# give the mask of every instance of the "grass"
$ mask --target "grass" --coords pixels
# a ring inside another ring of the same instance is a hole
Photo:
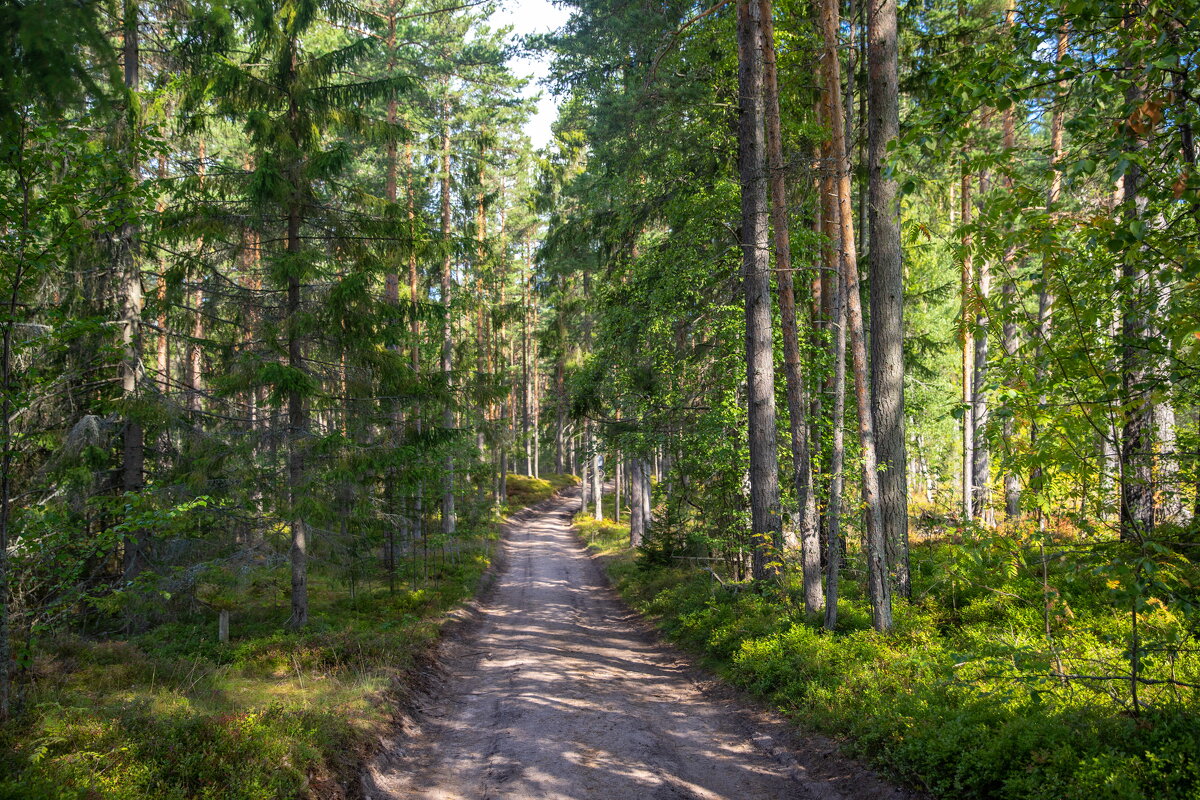
[[[234,613],[230,643],[217,643],[214,615],[196,615],[159,626],[136,638],[100,641],[64,636],[40,644],[32,667],[24,714],[0,733],[0,798],[211,798],[257,800],[303,796],[354,779],[362,754],[390,720],[387,704],[399,681],[436,637],[442,613],[471,595],[487,562],[483,550],[460,553],[458,563],[437,565],[437,583],[414,589],[411,584],[391,594],[382,583],[365,583],[351,601],[338,583],[316,573],[310,580],[311,626],[301,633],[281,633],[288,612],[285,606],[259,606]]]
[[[506,478],[508,507],[509,511],[515,511],[538,503],[550,498],[556,492],[579,484],[579,478],[573,475],[563,475],[553,474],[540,478],[509,473]]]
[[[629,548],[629,523],[618,523],[611,519],[595,520],[590,511],[577,513],[574,519],[574,525],[579,534],[588,544],[590,549],[599,555],[609,557],[631,552]]]
[[[775,588],[719,583],[709,574],[654,559],[654,549],[639,553],[628,548],[627,527],[580,520],[580,530],[603,559],[618,591],[668,635],[732,682],[764,698],[802,726],[842,738],[849,750],[897,778],[942,798],[1034,800],[1128,800],[1200,797],[1200,700],[1195,689],[1167,684],[1141,685],[1140,709],[1132,707],[1128,680],[1061,680],[1055,674],[1128,675],[1131,627],[1116,557],[1110,555],[1082,563],[1079,555],[1046,559],[1045,583],[1037,548],[1013,547],[1012,536],[985,534],[932,541],[913,550],[915,602],[896,602],[896,630],[883,636],[869,629],[870,608],[854,581],[844,581],[840,631],[829,635],[800,608],[801,589],[794,575]],[[1174,583],[1161,574],[1141,602],[1140,627],[1143,677],[1200,684],[1200,660],[1185,597],[1196,583],[1196,568],[1184,563]]]
[[[361,761],[387,726],[412,671],[436,639],[446,612],[472,595],[488,562],[489,542],[478,537],[425,559],[402,561],[394,594],[383,579],[356,579],[353,592],[338,578],[316,572],[310,575],[310,625],[300,633],[283,631],[289,613],[286,594],[280,590],[245,601],[232,614],[230,643],[218,643],[215,612],[195,610],[135,637],[94,639],[64,634],[37,642],[23,680],[25,698],[20,715],[0,730],[0,799],[175,800],[277,800],[300,797],[334,796],[356,780]],[[510,509],[537,502],[578,481],[572,476],[552,476],[544,480],[509,476]],[[260,576],[263,586],[287,586],[286,566],[278,574]]]

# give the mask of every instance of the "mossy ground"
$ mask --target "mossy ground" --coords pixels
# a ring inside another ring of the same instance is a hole
[[[487,561],[483,549],[460,553],[458,563],[435,566],[437,582],[417,589],[407,585],[391,593],[381,580],[363,584],[352,601],[338,583],[316,573],[310,581],[311,625],[301,633],[281,632],[289,614],[285,604],[247,609],[233,615],[231,642],[217,643],[215,614],[197,614],[126,639],[98,641],[64,635],[40,643],[28,680],[23,714],[2,732],[0,798],[209,798],[261,800],[302,796],[311,785],[351,780],[364,746],[388,723],[386,696],[436,637],[441,613],[470,595]]]
[[[551,475],[540,478],[509,473],[506,479],[508,503],[508,510],[514,511],[536,504],[550,498],[556,491],[578,485],[579,479],[573,475]]]
[[[360,760],[390,721],[398,695],[436,638],[446,611],[472,596],[489,561],[494,532],[460,540],[455,547],[402,560],[392,592],[385,577],[357,578],[352,596],[347,583],[317,570],[310,575],[310,624],[302,633],[287,632],[288,600],[282,588],[232,613],[230,643],[218,643],[216,614],[209,609],[185,613],[138,636],[93,638],[60,634],[35,643],[33,661],[22,677],[23,705],[19,716],[0,730],[0,798],[118,800],[209,798],[216,800],[271,800],[309,796],[337,796],[336,784],[347,786],[356,779]],[[541,500],[572,481],[568,475],[542,480],[511,476],[510,508]],[[286,586],[282,572],[270,585]]]

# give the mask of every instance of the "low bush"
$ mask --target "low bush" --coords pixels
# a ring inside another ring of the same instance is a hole
[[[803,726],[841,737],[848,749],[901,779],[942,798],[1024,800],[1126,800],[1200,797],[1200,704],[1195,690],[1178,684],[1200,684],[1200,660],[1194,647],[1173,650],[1169,659],[1144,641],[1143,675],[1176,680],[1177,684],[1143,685],[1140,706],[1130,706],[1128,679],[1120,679],[1130,643],[1129,613],[1104,595],[1116,580],[1096,571],[1053,561],[1045,585],[1040,570],[999,564],[1013,555],[975,556],[965,565],[962,544],[942,543],[913,550],[916,602],[896,604],[896,628],[885,636],[870,630],[870,608],[853,581],[846,581],[838,632],[830,634],[803,613],[797,577],[790,576],[783,586],[724,585],[708,573],[686,568],[656,566],[628,551],[607,565],[615,584],[630,603],[657,622],[664,632],[733,682],[765,698]],[[1139,618],[1144,637],[1160,642],[1185,641],[1189,632],[1171,605],[1151,598]],[[1077,680],[1053,676],[1082,670],[1085,664],[1106,680]]]

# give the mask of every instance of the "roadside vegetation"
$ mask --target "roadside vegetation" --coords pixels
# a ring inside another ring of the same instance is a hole
[[[200,582],[191,598],[172,618],[135,636],[60,634],[32,644],[21,680],[26,692],[21,713],[0,730],[0,798],[15,800],[75,798],[125,800],[201,798],[255,800],[338,796],[356,781],[361,761],[391,722],[398,703],[403,703],[449,610],[473,595],[498,537],[498,516],[479,533],[462,532],[451,545],[433,536],[424,545],[413,541],[391,577],[373,568],[352,583],[331,570],[314,570],[309,585],[311,623],[300,633],[282,629],[288,613],[286,568],[254,569],[221,586]],[[544,481],[510,474],[510,509],[541,501],[572,482],[571,476],[552,476]],[[218,596],[231,605],[229,642],[218,641]]]
[[[262,597],[233,615],[230,642],[218,643],[215,613],[197,610],[131,638],[58,637],[37,644],[28,667],[25,710],[0,732],[0,797],[24,800],[43,798],[217,798],[232,800],[263,800],[323,794],[333,784],[353,781],[364,749],[386,726],[407,674],[436,638],[443,612],[470,596],[487,562],[486,551],[476,545],[460,552],[453,561],[433,564],[425,581],[418,560],[407,562],[396,592],[378,577],[362,581],[351,598],[343,583],[315,573],[310,584],[312,624],[302,632],[281,631],[287,612],[286,596],[267,586]],[[286,575],[264,574],[263,581],[286,581]]]
[[[1131,633],[1130,599],[1101,558],[1082,564],[1073,552],[1077,533],[1063,527],[1053,549],[1032,542],[1027,532],[946,529],[929,522],[912,550],[914,600],[896,605],[896,626],[885,635],[872,631],[869,599],[856,582],[840,598],[839,629],[831,634],[803,610],[802,584],[794,571],[776,587],[739,582],[698,565],[659,537],[631,550],[628,526],[579,514],[576,528],[604,564],[620,594],[679,644],[731,682],[763,698],[802,727],[839,737],[847,750],[906,783],[940,797],[1019,800],[1133,800],[1141,798],[1191,798],[1200,795],[1200,732],[1195,686],[1200,684],[1200,654],[1177,652],[1171,645],[1189,634],[1186,620],[1172,608],[1200,579],[1200,570],[1177,557],[1178,569],[1147,581],[1139,619],[1142,659],[1136,706],[1128,677]],[[849,574],[863,570],[862,556],[851,545]]]
[[[511,512],[531,506],[548,499],[556,492],[580,484],[577,476],[565,474],[554,474],[539,478],[509,473],[506,482],[508,503],[507,507]]]

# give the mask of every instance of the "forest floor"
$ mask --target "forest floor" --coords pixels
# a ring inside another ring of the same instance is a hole
[[[437,800],[504,797],[508,800],[665,800],[669,798],[764,800],[779,798],[893,798],[905,795],[839,754],[830,740],[793,740],[785,723],[694,668],[686,658],[659,641],[651,629],[612,592],[569,526],[579,500],[563,496],[526,513],[508,527],[493,584],[471,617],[442,643],[441,679],[420,704],[421,708],[363,774],[363,791],[367,800],[394,798]]]

